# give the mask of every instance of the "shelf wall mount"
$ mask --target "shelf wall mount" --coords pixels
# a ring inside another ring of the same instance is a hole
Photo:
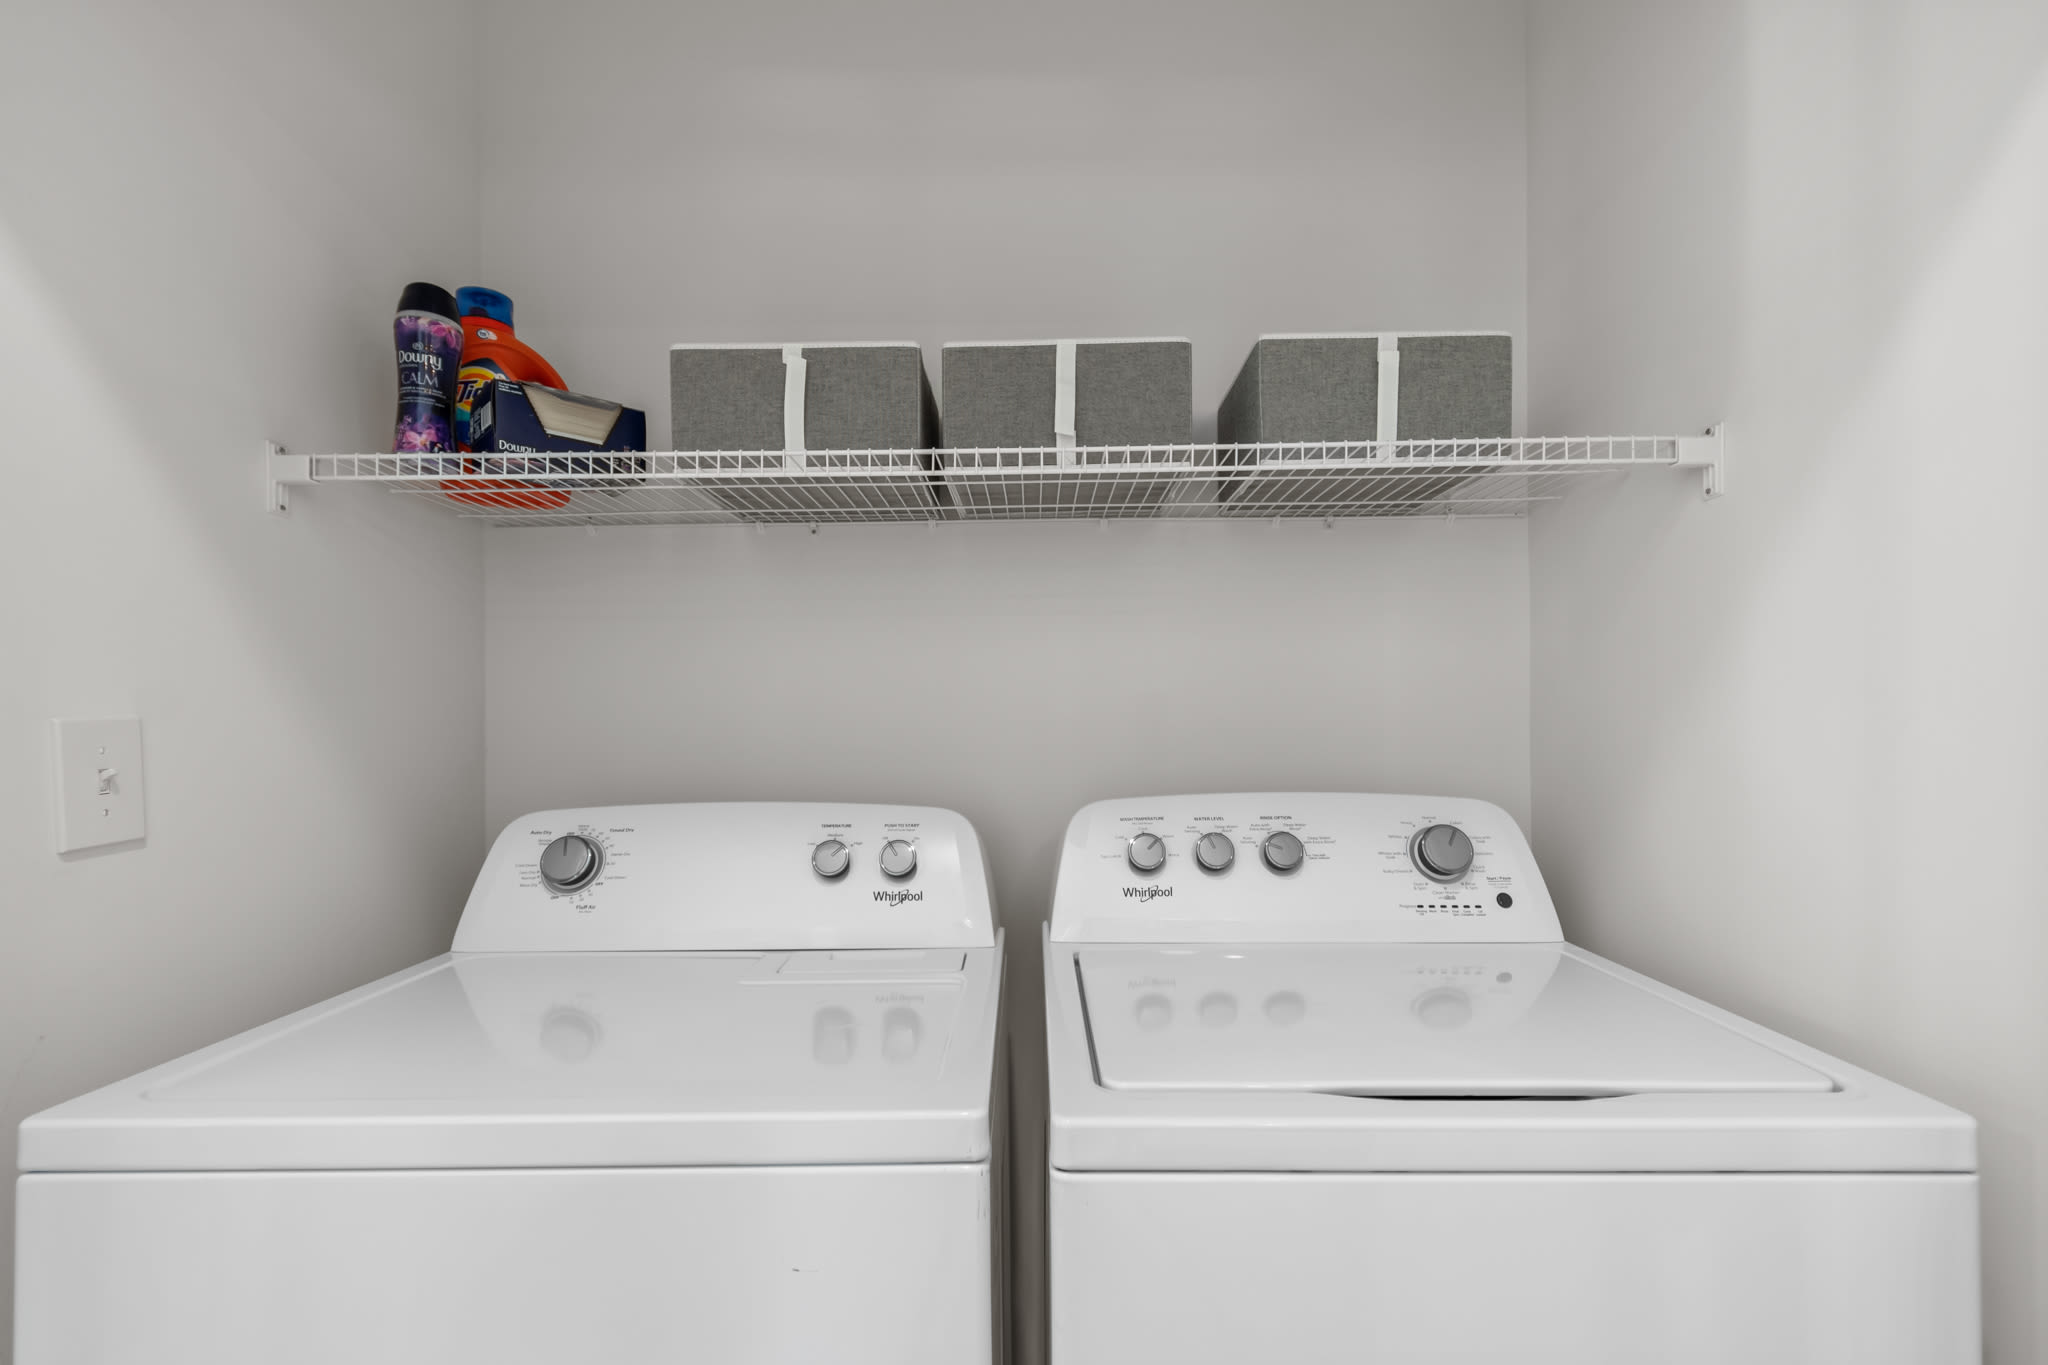
[[[290,487],[295,486],[313,483],[312,456],[290,456],[283,446],[275,442],[265,442],[263,449],[264,506],[267,513],[279,516],[290,516]]]
[[[1681,469],[1699,469],[1701,476],[1703,498],[1710,501],[1720,498],[1726,491],[1726,423],[1717,423],[1700,436],[1676,438],[1677,456],[1673,467]]]

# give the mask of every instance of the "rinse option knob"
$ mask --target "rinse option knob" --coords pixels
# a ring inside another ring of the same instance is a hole
[[[827,838],[815,846],[811,856],[811,865],[819,876],[830,879],[840,877],[848,870],[851,860],[850,849],[846,843],[836,838]]]
[[[595,879],[602,866],[602,850],[596,843],[580,835],[571,834],[559,837],[547,845],[539,858],[539,872],[545,887],[558,894],[567,894],[582,889]]]
[[[1219,873],[1226,870],[1233,864],[1235,856],[1235,842],[1230,835],[1222,831],[1207,831],[1197,839],[1194,850],[1197,861],[1206,870]]]
[[[916,870],[917,860],[916,845],[910,841],[901,839],[891,839],[883,845],[879,857],[881,871],[887,876],[898,879],[910,877]]]
[[[1261,846],[1262,857],[1269,868],[1278,873],[1291,873],[1299,868],[1305,856],[1304,845],[1298,836],[1287,830],[1277,830],[1267,835]]]
[[[1435,824],[1422,829],[1410,841],[1411,860],[1422,875],[1436,882],[1448,884],[1462,880],[1471,869],[1474,859],[1474,846],[1469,836],[1455,825]]]
[[[1167,848],[1164,840],[1156,833],[1146,831],[1133,836],[1128,843],[1127,858],[1131,867],[1139,872],[1148,873],[1158,870],[1166,862]]]

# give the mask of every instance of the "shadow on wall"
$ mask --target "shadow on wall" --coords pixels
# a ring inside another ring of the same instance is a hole
[[[311,7],[219,0],[178,11],[105,1],[23,14],[0,57],[0,102],[16,127],[46,126],[0,162],[0,222],[45,313],[24,346],[65,370],[68,440],[52,439],[37,503],[53,510],[52,535],[97,528],[100,573],[80,576],[85,604],[111,599],[143,629],[160,626],[164,659],[179,656],[180,618],[212,613],[273,703],[297,763],[368,802],[386,798],[392,751],[363,739],[391,726],[389,657],[361,642],[365,596],[403,597],[405,577],[475,599],[474,538],[419,510],[341,498],[303,506],[289,529],[249,511],[259,442],[280,437],[306,448],[383,449],[391,410],[390,312],[407,271],[446,272],[474,252],[474,209],[450,197],[419,231],[392,233],[391,203],[417,182],[415,83],[447,78],[437,62],[411,72],[391,55],[389,34],[414,7],[386,2],[384,21],[360,5],[345,20]],[[79,71],[119,97],[76,98]],[[385,629],[401,634],[414,627],[403,609],[386,613]],[[249,116],[255,109],[304,111],[303,118]],[[86,467],[83,432],[101,466]],[[444,635],[459,607],[432,624]],[[463,32],[450,6],[447,37]],[[459,141],[459,118],[442,132]]]
[[[1707,509],[1645,483],[1588,491],[1532,523],[1534,781],[1538,848],[1574,939],[1975,1113],[1982,1126],[1987,1337],[1992,1360],[2038,1359],[2048,1272],[2042,1260],[2048,1018],[2037,988],[2048,954],[2033,884],[2032,850],[2045,821],[2048,543],[2037,526],[2048,470],[2032,441],[2048,347],[2037,321],[2048,298],[2048,11],[2033,3],[1736,6],[1539,5],[1532,13],[1532,356],[1537,426],[1591,429],[1726,418],[1733,432],[1731,496]],[[1614,121],[1631,154],[1585,158],[1572,133]],[[1663,73],[1678,72],[1679,97],[1657,97]],[[1712,170],[1675,209],[1692,167]]]
[[[463,6],[271,6],[252,0],[206,0],[174,11],[126,0],[10,10],[0,48],[0,122],[21,131],[0,161],[0,352],[8,355],[9,413],[15,520],[0,544],[0,632],[21,660],[0,673],[0,840],[16,879],[0,919],[0,1159],[12,1167],[15,1124],[28,1113],[442,949],[476,860],[481,786],[481,550],[474,532],[394,499],[305,499],[289,523],[262,515],[256,453],[267,436],[308,448],[361,448],[387,440],[391,406],[390,312],[405,278],[450,274],[474,259],[475,210],[459,193],[422,210],[404,235],[392,229],[421,173],[414,93],[442,90],[456,140],[465,136],[464,75],[435,55],[467,40]],[[141,714],[151,793],[147,842],[104,856],[60,860],[49,851],[44,725],[52,715]],[[12,1235],[0,1237],[0,1345],[11,1339]],[[372,846],[389,859],[386,880],[368,887],[358,857]],[[422,36],[415,57],[388,35],[406,25]],[[0,1228],[12,1228],[12,1181],[0,1190]]]

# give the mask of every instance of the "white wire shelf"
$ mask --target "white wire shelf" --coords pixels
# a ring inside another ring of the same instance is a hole
[[[557,455],[374,454],[290,456],[274,445],[265,451],[270,510],[288,511],[290,485],[373,485],[430,500],[456,514],[499,525],[802,524],[908,521],[1068,519],[1244,519],[1515,516],[1565,495],[1588,478],[1650,468],[1699,470],[1708,498],[1722,491],[1722,435],[1718,427],[1701,437],[1565,437],[1428,441],[1225,444],[960,450],[677,452]]]

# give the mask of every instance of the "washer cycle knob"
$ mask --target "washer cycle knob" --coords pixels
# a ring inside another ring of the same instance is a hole
[[[811,865],[819,876],[829,879],[840,877],[848,870],[851,860],[850,847],[838,838],[828,838],[815,845],[811,858]]]
[[[1410,857],[1419,872],[1431,880],[1446,884],[1458,882],[1470,871],[1474,860],[1474,847],[1470,837],[1460,828],[1447,824],[1435,824],[1422,829],[1410,840]]]
[[[1130,839],[1127,850],[1127,859],[1132,868],[1143,873],[1156,872],[1164,863],[1167,856],[1166,844],[1158,834],[1148,831],[1139,833]]]
[[[1267,835],[1261,846],[1262,857],[1270,869],[1278,873],[1291,873],[1299,868],[1305,855],[1304,845],[1298,836],[1287,830],[1277,830]]]
[[[1233,864],[1235,855],[1235,843],[1230,835],[1222,831],[1207,831],[1199,837],[1195,845],[1195,856],[1200,865],[1206,870],[1219,873],[1226,870]]]
[[[917,863],[916,846],[910,840],[892,839],[883,844],[879,858],[881,871],[887,876],[898,879],[906,878],[914,873]]]
[[[559,837],[547,845],[539,858],[539,872],[545,887],[558,894],[567,894],[582,889],[595,879],[602,866],[602,851],[596,843],[580,835],[571,834]]]

